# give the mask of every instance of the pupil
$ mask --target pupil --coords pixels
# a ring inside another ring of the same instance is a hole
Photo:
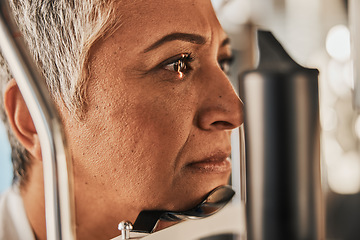
[[[182,60],[178,60],[178,61],[175,66],[175,70],[178,72],[181,72],[184,66],[184,64]]]

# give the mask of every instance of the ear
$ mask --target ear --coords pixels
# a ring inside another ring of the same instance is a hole
[[[41,160],[41,150],[39,138],[27,107],[19,89],[15,79],[11,79],[8,83],[5,88],[4,97],[4,104],[6,113],[10,124],[14,134],[18,140],[25,148],[35,159]]]

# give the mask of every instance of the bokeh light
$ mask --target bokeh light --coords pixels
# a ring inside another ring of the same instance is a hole
[[[333,27],[332,27],[328,33],[327,35],[326,42],[326,49],[329,55],[336,60],[341,61],[345,61],[350,59],[350,34],[349,30],[346,26],[342,25],[337,25]]]
[[[333,160],[328,167],[328,183],[331,190],[337,193],[342,194],[355,194],[359,192],[360,188],[360,166],[359,155],[356,151],[351,151],[339,157],[341,158]]]

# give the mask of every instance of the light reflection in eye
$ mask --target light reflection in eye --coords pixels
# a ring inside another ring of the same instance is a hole
[[[184,73],[180,71],[178,71],[179,78],[182,79],[184,77]]]
[[[186,73],[191,70],[190,64],[193,60],[193,57],[192,59],[191,54],[181,54],[167,60],[163,65],[162,63],[162,65],[164,69],[177,73],[179,79],[183,79],[184,78]]]

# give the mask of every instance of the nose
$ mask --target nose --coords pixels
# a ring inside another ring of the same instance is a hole
[[[207,71],[203,77],[202,103],[198,110],[198,127],[203,130],[230,130],[240,126],[243,122],[243,104],[242,102],[236,93],[231,83],[225,73],[218,67],[213,71]]]

